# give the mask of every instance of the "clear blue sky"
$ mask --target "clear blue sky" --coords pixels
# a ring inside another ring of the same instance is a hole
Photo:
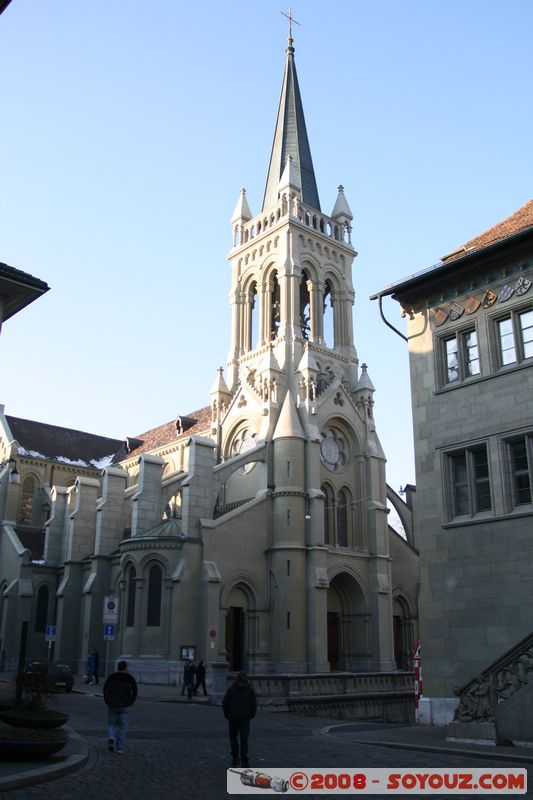
[[[0,151],[0,260],[49,282],[51,291],[4,325],[0,340],[0,399],[10,414],[117,437],[132,436],[207,404],[218,365],[225,365],[230,343],[229,287],[230,218],[241,186],[246,186],[253,214],[260,211],[284,65],[287,29],[279,0],[209,0],[200,4],[181,0],[93,0],[14,0],[0,19],[1,146]],[[339,0],[331,4],[307,1],[294,5],[296,60],[322,208],[330,213],[341,181],[355,218],[353,241],[359,255],[354,265],[356,346],[376,387],[376,422],[388,459],[388,480],[394,488],[414,478],[407,348],[382,322],[370,295],[382,287],[438,261],[440,256],[505,217],[533,196],[531,48],[533,5],[529,0]],[[401,326],[398,306],[393,302],[387,314]]]

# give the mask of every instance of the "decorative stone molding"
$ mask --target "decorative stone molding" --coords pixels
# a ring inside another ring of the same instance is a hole
[[[459,703],[453,720],[461,722],[494,722],[494,711],[497,705],[512,696],[533,679],[533,633],[531,633],[492,664],[462,687],[455,687],[454,692],[459,698]]]

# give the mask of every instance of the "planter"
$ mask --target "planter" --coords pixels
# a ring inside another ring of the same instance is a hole
[[[0,729],[0,761],[31,761],[43,759],[61,750],[68,742],[68,735],[63,731],[54,730],[50,731],[37,731],[33,729],[22,728]]]
[[[35,709],[17,709],[12,708],[0,711],[0,720],[12,726],[45,730],[57,728],[65,724],[69,720],[69,715],[63,712],[50,709],[37,710]]]

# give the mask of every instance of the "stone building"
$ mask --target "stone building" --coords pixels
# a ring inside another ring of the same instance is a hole
[[[122,442],[57,429],[49,441],[41,438],[47,426],[0,416],[0,443],[4,459],[14,457],[23,482],[18,490],[9,482],[7,467],[2,474],[2,638],[9,662],[15,656],[18,625],[29,618],[31,655],[46,653],[45,624],[56,624],[55,657],[82,664],[91,648],[103,649],[103,604],[110,597],[119,611],[115,637],[109,644],[111,657],[127,656],[140,679],[174,682],[181,656],[201,657],[210,664],[228,660],[232,669],[246,668],[251,673],[326,673],[332,670],[384,672],[408,667],[417,629],[417,555],[412,545],[410,510],[386,485],[384,457],[373,416],[374,390],[366,365],[360,363],[353,339],[352,214],[341,186],[330,216],[321,210],[295,67],[293,43],[289,37],[280,103],[262,210],[254,216],[242,189],[232,219],[230,349],[226,372],[219,370],[204,408]],[[388,526],[388,500],[397,506],[407,535],[400,536]]]
[[[516,739],[502,718],[509,715],[516,689],[527,684],[533,660],[531,633],[533,548],[532,530],[533,518],[533,200],[511,216],[442,258],[440,263],[378,293],[374,299],[393,296],[407,317],[417,484],[414,519],[421,574],[419,611],[423,670],[422,720],[437,723],[450,722],[455,711],[457,720],[484,720],[501,727],[495,737]],[[526,701],[522,693],[514,712]]]
[[[49,290],[48,285],[43,281],[27,273],[3,263],[0,263],[0,332],[3,323],[16,314],[43,294]]]

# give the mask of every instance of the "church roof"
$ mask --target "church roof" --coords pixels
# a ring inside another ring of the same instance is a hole
[[[191,413],[186,416],[177,417],[170,421],[128,440],[135,445],[132,449],[126,446],[126,442],[122,442],[114,458],[115,463],[138,456],[142,454],[164,446],[191,435],[205,433],[206,429],[210,431],[211,419],[211,407],[207,406]]]
[[[72,429],[6,415],[6,419],[12,434],[19,446],[18,454],[22,455],[56,461],[70,465],[100,469],[110,464],[116,451],[122,444],[121,440],[97,435]]]
[[[292,158],[292,167],[298,176],[302,191],[303,203],[320,211],[320,204],[301,98],[294,58],[293,40],[289,37],[285,69],[275,131],[263,204],[263,211],[276,204],[278,199],[278,188],[289,154]]]
[[[482,233],[467,242],[452,252],[442,257],[442,261],[449,262],[466,254],[505,239],[521,231],[533,226],[533,198],[525,204],[511,215]]]
[[[183,540],[181,520],[173,518],[163,520],[150,530],[138,533],[129,539],[159,539],[176,538]]]

